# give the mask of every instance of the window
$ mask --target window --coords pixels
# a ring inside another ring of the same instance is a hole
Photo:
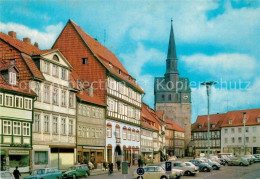
[[[225,129],[225,134],[229,133],[228,132],[228,129]]]
[[[37,95],[37,100],[40,100],[41,98],[41,88],[39,83],[34,84],[36,85],[35,88],[35,92]]]
[[[82,58],[82,64],[87,65],[88,63],[88,58]]]
[[[241,143],[242,141],[242,137],[238,137],[238,142]]]
[[[9,84],[14,85],[16,85],[16,73],[12,72],[9,72]]]
[[[66,91],[64,90],[62,90],[61,100],[61,104],[62,106],[66,106]]]
[[[70,119],[69,122],[69,135],[72,135],[73,133],[73,120]]]
[[[82,127],[82,137],[85,137],[86,135],[86,127]]]
[[[58,88],[53,88],[53,104],[56,104],[57,106],[58,102]]]
[[[23,126],[23,136],[30,136],[30,123],[25,123],[24,121]]]
[[[93,137],[94,139],[95,135],[95,128],[92,128],[91,131],[91,137]]]
[[[229,119],[228,124],[232,124],[232,120],[230,120]]]
[[[34,156],[34,162],[37,166],[38,165],[48,164],[48,151],[35,151]]]
[[[78,111],[79,115],[82,115],[82,111],[83,107],[80,103],[78,106]]]
[[[124,86],[120,81],[118,84],[118,90],[120,94],[123,94],[124,92]]]
[[[238,133],[241,133],[242,132],[242,128],[238,128]]]
[[[13,95],[10,95],[6,94],[5,97],[5,105],[11,107],[13,107]]]
[[[67,74],[66,76],[67,71],[66,73],[67,70],[63,68],[62,67],[61,74],[61,79],[66,80],[67,78]]]
[[[255,134],[256,130],[256,127],[253,127],[253,131]]]
[[[260,117],[258,117],[257,120],[257,122],[260,122]]]
[[[228,143],[228,138],[225,138],[225,143]]]
[[[32,99],[26,98],[24,100],[24,108],[30,110],[32,109]]]
[[[11,135],[12,133],[12,129],[11,128],[12,124],[11,126],[11,121],[5,121],[4,119],[3,124],[3,134],[7,135]]]
[[[0,93],[0,105],[3,105],[3,93]]]
[[[256,136],[253,136],[253,143],[256,143]]]
[[[116,111],[114,110],[115,104],[114,100],[110,99],[108,99],[108,110],[111,111]],[[120,103],[119,104],[120,106]]]
[[[90,116],[90,107],[87,106],[86,111],[86,115],[89,116]]]
[[[74,93],[73,92],[69,92],[69,107],[72,107],[73,109],[74,105]]]
[[[245,129],[246,134],[247,133],[249,132],[249,128],[247,126]]]
[[[172,99],[171,94],[168,94],[168,100],[171,101]]]
[[[83,104],[82,109],[83,113],[82,113],[85,117],[86,115],[86,106],[84,105]]]
[[[49,101],[50,98],[50,94],[49,96],[50,90],[50,86],[48,85],[44,85],[44,102],[45,102],[49,103],[50,99]]]
[[[123,127],[123,139],[126,140],[127,136],[127,128],[125,127]]]
[[[246,137],[246,143],[249,143],[249,137]]]
[[[44,117],[44,132],[48,133],[49,131],[49,117],[50,116],[46,115]]]
[[[56,134],[58,133],[58,117],[54,116],[53,119],[53,126],[52,124],[53,133]]]
[[[50,70],[50,63],[46,61],[44,61],[44,72],[49,74]]]
[[[40,132],[40,125],[41,127],[40,122],[40,114],[35,114],[34,119],[34,132]]]
[[[21,135],[21,122],[14,121],[13,124],[13,134],[16,135]]]
[[[118,125],[116,125],[115,130],[116,134],[116,138],[120,138],[120,126]]]
[[[231,129],[232,133],[236,132],[235,131],[234,128]]]
[[[58,77],[59,73],[58,69],[60,68],[56,65],[54,63],[53,65],[52,72],[53,76]]]
[[[131,130],[132,129],[128,128],[127,139],[130,140],[131,140]]]
[[[61,134],[66,134],[66,118],[62,118],[61,121]]]
[[[111,124],[107,124],[107,137],[111,138],[112,136],[112,125]]]
[[[23,108],[23,97],[17,96],[15,96],[15,107],[18,108]]]
[[[132,132],[132,139],[134,142],[136,138],[134,137],[136,137],[135,134],[135,129],[133,129]]]
[[[232,143],[235,143],[235,139],[236,138],[232,137]]]
[[[86,130],[86,137],[89,137],[90,135],[89,136],[90,128],[87,127]]]
[[[82,127],[80,126],[78,126],[78,136],[82,137],[80,136],[82,136]]]

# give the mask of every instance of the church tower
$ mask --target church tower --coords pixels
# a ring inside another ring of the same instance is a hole
[[[155,106],[155,110],[160,110],[164,111],[165,117],[170,119],[177,123],[181,127],[185,130],[185,143],[184,145],[186,150],[191,138],[191,90],[189,84],[189,78],[182,78],[179,76],[178,67],[177,68],[178,61],[176,51],[175,41],[173,27],[171,20],[171,26],[167,57],[166,62],[166,72],[164,77],[156,77],[154,83]]]

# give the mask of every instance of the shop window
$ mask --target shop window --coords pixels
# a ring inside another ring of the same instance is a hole
[[[35,114],[34,119],[34,125],[33,123],[34,127],[34,132],[40,132],[40,114]]]
[[[49,117],[50,116],[46,115],[44,117],[44,132],[47,133],[49,132]]]
[[[15,107],[18,108],[23,108],[23,97],[17,96],[15,96]]]
[[[30,123],[25,123],[24,121],[23,126],[23,136],[30,136]]]
[[[0,105],[3,105],[3,93],[0,93]]]
[[[123,127],[123,140],[126,140],[127,138],[127,128],[125,127]]]
[[[24,100],[24,108],[30,110],[32,109],[32,99],[26,98]]]
[[[69,135],[72,135],[73,133],[73,120],[71,118],[69,121]]]
[[[111,124],[107,124],[107,137],[111,138],[112,136],[112,125]]]
[[[52,126],[53,130],[53,133],[56,134],[58,133],[58,117],[54,116],[53,118],[53,122],[52,120],[53,124]]]
[[[48,164],[48,151],[35,151],[34,156],[34,161],[35,165],[41,165]]]
[[[131,128],[128,128],[127,139],[130,140],[131,140]]]
[[[13,124],[13,134],[16,135],[21,135],[21,122],[14,121]]]
[[[12,121],[5,121],[4,119],[3,124],[3,134],[7,135],[11,135],[12,131],[11,130],[11,125],[12,127],[11,122]]]
[[[61,121],[61,134],[65,135],[66,133],[66,118],[62,118]]]
[[[9,155],[9,167],[13,168],[18,167],[29,167],[29,155],[20,155],[16,154],[18,155]]]
[[[13,95],[10,95],[6,94],[5,97],[5,106],[13,107]]]

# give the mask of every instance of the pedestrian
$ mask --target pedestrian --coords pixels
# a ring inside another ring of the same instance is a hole
[[[103,163],[103,166],[106,172],[107,166],[107,162],[105,160]]]
[[[18,166],[16,166],[16,168],[13,172],[13,174],[15,178],[15,179],[19,179],[21,175],[18,169]]]
[[[117,160],[117,167],[118,171],[119,171],[121,167],[120,164],[121,166],[121,161],[119,160]]]
[[[113,163],[111,161],[109,164],[109,171],[108,175],[111,175],[113,172]]]
[[[140,169],[141,165],[141,158],[139,156],[138,162],[138,166]]]

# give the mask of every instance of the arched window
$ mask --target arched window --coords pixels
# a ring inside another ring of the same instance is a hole
[[[110,138],[112,137],[112,126],[109,122],[107,125],[107,137]]]
[[[131,128],[128,128],[127,139],[130,140],[131,140]]]
[[[57,55],[54,55],[53,58],[53,60],[58,61],[59,61],[59,59]]]
[[[135,129],[132,129],[132,140],[135,141]]]
[[[118,125],[115,126],[115,133],[116,131],[115,135],[116,133],[116,138],[120,138],[120,126]]]
[[[124,125],[123,130],[123,140],[126,140],[127,138],[127,129]]]

